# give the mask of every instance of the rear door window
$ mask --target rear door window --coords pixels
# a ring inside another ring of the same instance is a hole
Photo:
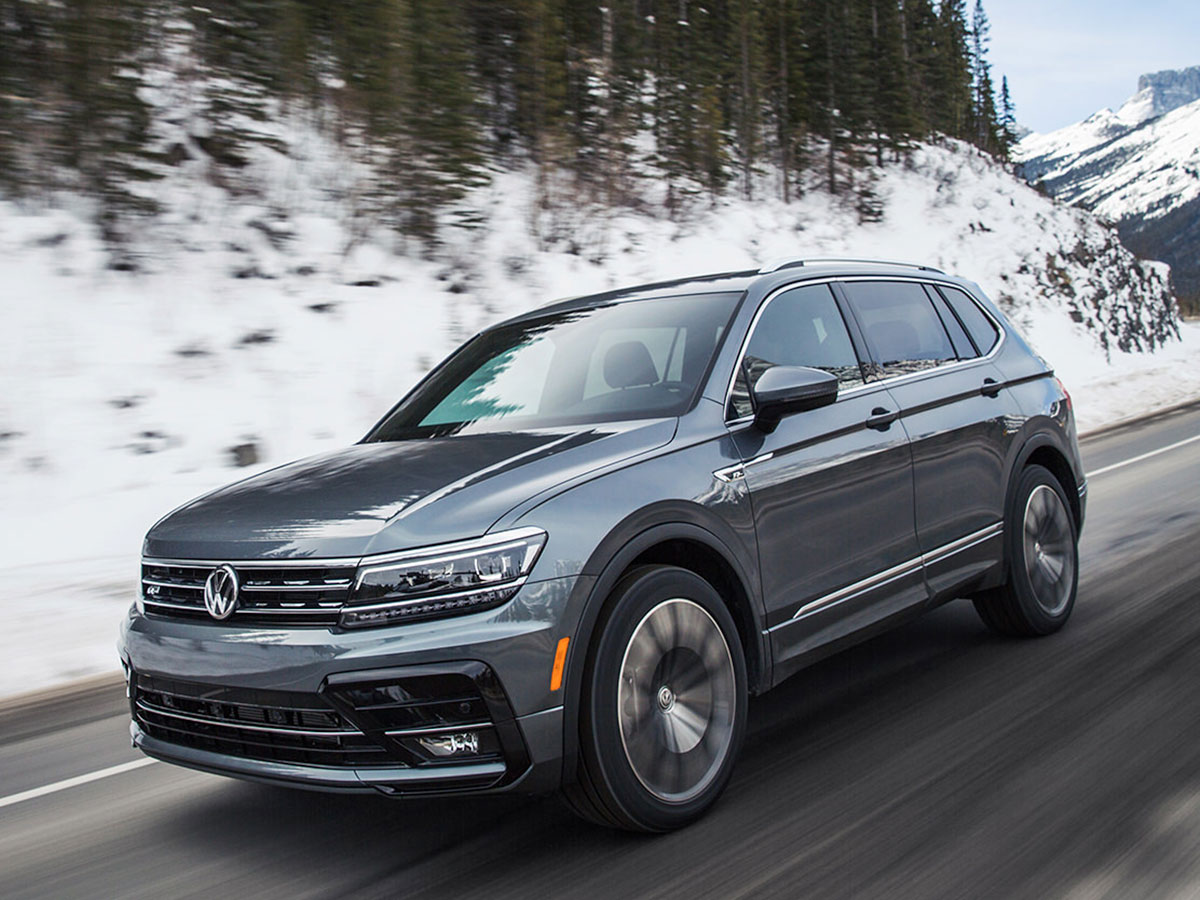
[[[843,283],[843,287],[861,327],[879,374],[886,378],[927,370],[958,359],[948,334],[923,287],[914,282],[863,281]]]

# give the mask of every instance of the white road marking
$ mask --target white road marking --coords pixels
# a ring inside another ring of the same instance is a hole
[[[75,777],[1,798],[0,799],[0,808],[2,808],[51,794],[74,787],[147,766],[159,761],[147,757]]]
[[[1200,434],[1140,455],[1123,461],[1106,466],[1085,475],[1088,479],[1144,460],[1200,440]]]

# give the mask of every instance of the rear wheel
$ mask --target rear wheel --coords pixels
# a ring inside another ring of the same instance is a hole
[[[1049,634],[1061,628],[1070,615],[1075,601],[1078,579],[1078,555],[1076,526],[1064,489],[1050,471],[1040,466],[1032,465],[1022,471],[1006,523],[1005,535],[1008,569],[1006,585],[976,597],[975,606],[984,622],[994,631],[1007,635],[1032,636]]]
[[[621,580],[610,599],[595,648],[587,666],[581,708],[579,783],[567,788],[567,799],[576,811],[593,821],[630,830],[657,832],[681,827],[703,814],[720,795],[728,781],[745,729],[747,694],[744,656],[733,619],[719,595],[705,580],[682,568],[660,566],[639,568]]]

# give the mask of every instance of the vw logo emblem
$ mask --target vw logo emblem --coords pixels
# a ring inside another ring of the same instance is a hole
[[[204,583],[204,603],[208,612],[214,619],[223,620],[229,617],[234,611],[237,605],[239,589],[238,573],[227,563],[212,571]]]

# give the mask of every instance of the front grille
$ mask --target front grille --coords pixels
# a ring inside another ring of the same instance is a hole
[[[140,727],[150,736],[177,745],[244,758],[336,767],[393,766],[400,764],[395,757],[316,696],[295,693],[221,687],[147,676],[140,673],[133,675],[131,697],[133,713]]]
[[[349,597],[355,572],[355,564],[282,565],[268,562],[233,563],[240,584],[238,605],[229,621],[248,624],[329,626],[337,623],[342,609]],[[215,568],[214,564],[147,560],[142,563],[142,592],[145,609],[150,614],[212,621],[204,605],[204,588],[206,580]]]

